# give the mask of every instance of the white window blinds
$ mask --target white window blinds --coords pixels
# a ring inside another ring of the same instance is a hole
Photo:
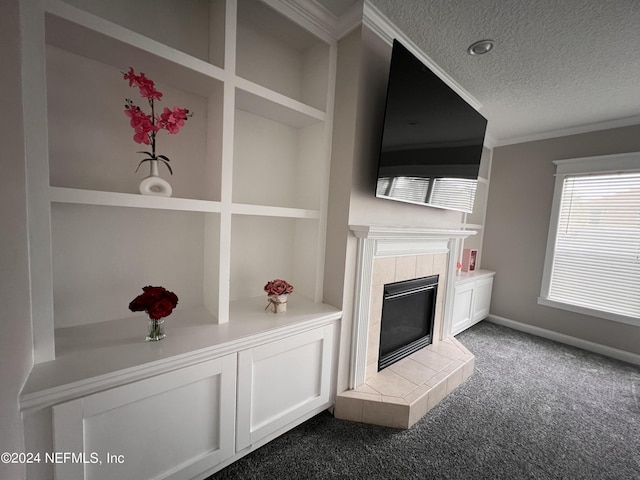
[[[477,180],[457,178],[431,178],[402,176],[398,177],[379,178],[377,184],[377,195],[389,197],[413,203],[426,204],[433,206],[463,211],[468,213],[472,213],[477,187]]]
[[[567,176],[564,180],[559,214],[548,298],[550,300],[625,316],[640,318],[640,173],[600,174]]]
[[[470,213],[473,211],[474,202],[477,188],[477,180],[449,178],[440,178],[435,180],[434,186],[431,195],[431,203],[438,205],[447,205],[458,210]]]

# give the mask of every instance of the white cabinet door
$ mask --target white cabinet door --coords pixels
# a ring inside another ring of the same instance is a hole
[[[237,451],[244,449],[298,420],[304,415],[315,410],[330,406],[330,393],[334,330],[334,325],[329,325],[240,352],[238,358],[238,382]]]
[[[55,476],[56,480],[147,479],[180,479],[189,478],[210,468],[233,455],[237,357],[234,353],[226,356],[70,401],[53,407],[54,452],[68,452],[77,456],[55,464]]]
[[[465,329],[471,324],[473,317],[474,291],[474,283],[468,283],[454,287],[454,301],[451,333],[454,335]]]
[[[461,282],[456,284],[454,288],[454,299],[451,334],[456,335],[471,326],[487,317],[490,311],[490,307],[493,279],[493,273],[489,274],[484,274],[476,278],[465,279]]]
[[[493,281],[493,277],[478,281],[475,286],[473,316],[473,323],[476,323],[486,318],[489,315]]]

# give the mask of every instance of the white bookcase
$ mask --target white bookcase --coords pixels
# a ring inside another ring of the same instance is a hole
[[[311,312],[321,302],[336,49],[335,41],[283,2],[251,0],[194,0],[152,1],[47,0],[42,2],[44,45],[47,128],[39,134],[48,139],[48,156],[29,159],[29,169],[49,172],[48,192],[34,175],[31,186],[34,205],[50,215],[50,227],[39,225],[31,246],[50,259],[50,270],[33,272],[35,288],[51,301],[33,319],[36,362],[50,361],[79,346],[69,345],[68,338],[82,338],[84,350],[92,347],[82,329],[109,331],[118,320],[134,317],[127,307],[144,285],[162,285],[179,295],[179,308],[165,321],[179,329],[191,311],[204,312],[200,321],[213,325],[244,321],[230,314],[230,306],[264,295],[261,288],[271,278],[285,278],[295,286],[295,298]],[[160,173],[173,187],[172,199],[139,195],[136,187],[148,170],[147,163],[134,173],[145,146],[134,143],[128,120],[123,114],[125,97],[143,103],[121,75],[130,66],[154,80],[164,95],[158,106],[185,106],[195,113],[178,135],[157,134],[157,151],[171,158],[173,176],[160,164]]]
[[[463,223],[463,229],[476,232],[475,234],[467,237],[464,241],[460,251],[460,261],[462,254],[462,248],[470,248],[477,249],[479,254],[478,263],[481,265],[482,249],[487,202],[490,180],[490,176],[492,157],[492,150],[484,146],[481,159],[477,184],[477,189],[472,213],[464,214]]]
[[[27,131],[27,157],[35,365],[21,393],[27,449],[43,452],[120,444],[131,459],[140,453],[136,442],[119,443],[119,432],[102,429],[104,423],[152,433],[164,463],[146,469],[131,463],[125,471],[137,478],[203,478],[333,404],[338,309],[322,303],[322,290],[337,41],[290,1],[268,0],[22,0],[22,13]],[[156,107],[179,105],[195,112],[177,136],[159,132],[156,151],[171,158],[173,177],[160,165],[160,173],[173,187],[172,198],[139,195],[138,184],[149,172],[146,163],[134,174],[145,147],[134,143],[124,108],[125,97],[144,102],[122,77],[129,67],[148,75],[164,95]],[[147,285],[161,285],[179,295],[178,308],[165,320],[167,338],[158,343],[145,343],[147,316],[130,312],[127,305]],[[286,315],[266,312],[265,282],[282,277],[295,286]],[[254,400],[275,406],[260,425],[246,425],[236,417],[236,404],[245,412],[262,411]],[[109,471],[60,467],[56,473],[71,478],[107,478]],[[152,430],[136,412],[148,408],[173,420]],[[30,478],[52,478],[54,467],[49,464],[28,466]],[[176,454],[174,436],[191,438],[192,446]],[[268,387],[296,376],[300,379],[285,390]],[[255,383],[268,396],[257,400],[250,393]],[[237,359],[253,359],[237,370]]]

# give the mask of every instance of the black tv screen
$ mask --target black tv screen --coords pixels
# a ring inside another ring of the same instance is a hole
[[[485,118],[399,42],[394,39],[390,68],[378,169],[376,197],[466,212],[472,211],[487,122]]]

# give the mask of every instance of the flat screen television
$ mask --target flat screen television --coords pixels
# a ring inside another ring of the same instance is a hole
[[[377,176],[376,197],[470,213],[473,207],[487,121],[476,109],[469,104],[398,41],[394,39],[390,67]]]

